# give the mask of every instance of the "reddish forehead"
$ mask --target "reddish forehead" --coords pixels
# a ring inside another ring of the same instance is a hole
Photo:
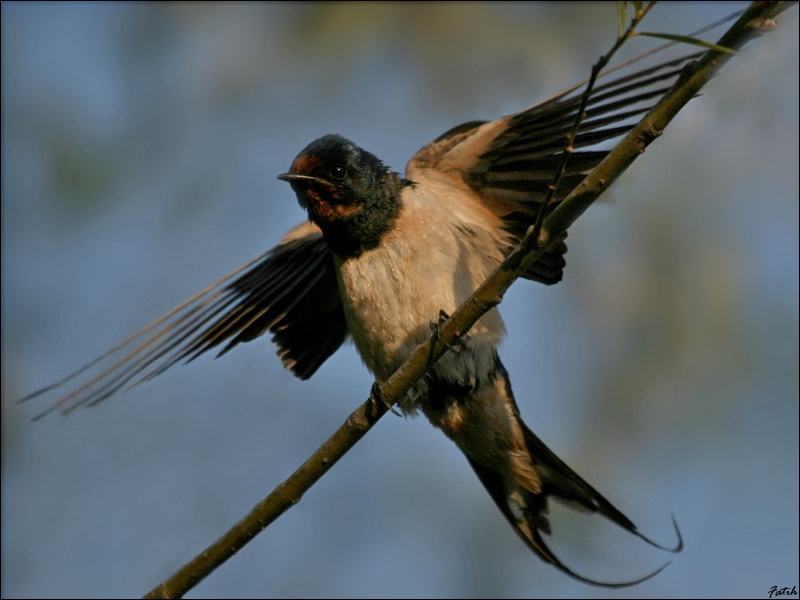
[[[321,161],[319,158],[313,155],[301,154],[294,160],[291,166],[291,171],[295,173],[311,173],[320,165]]]

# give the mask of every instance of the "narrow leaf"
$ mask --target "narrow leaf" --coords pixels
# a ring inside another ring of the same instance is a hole
[[[646,36],[690,44],[717,51],[736,55],[740,55],[740,53],[732,49],[695,38],[679,35],[648,32],[638,32],[633,35]]]
[[[627,18],[627,2],[623,1],[617,1],[618,25],[618,40],[622,37],[625,31],[625,25]]]

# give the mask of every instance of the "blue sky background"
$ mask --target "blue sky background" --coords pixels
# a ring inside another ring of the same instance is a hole
[[[614,4],[520,5],[28,4],[2,3],[2,597],[140,597],[218,537],[307,458],[367,396],[372,382],[351,345],[343,348],[305,383],[283,370],[267,338],[240,347],[217,362],[205,357],[91,409],[30,423],[39,406],[16,405],[13,400],[64,375],[267,248],[304,216],[288,186],[275,179],[309,141],[327,133],[342,133],[399,171],[417,149],[455,124],[516,112],[585,77],[593,61],[610,47],[617,29]],[[673,512],[685,536],[684,553],[668,557],[597,519],[555,510],[555,551],[578,572],[599,579],[624,581],[673,560],[660,576],[630,590],[609,592],[572,581],[531,554],[508,526],[455,446],[425,421],[386,417],[288,513],[190,593],[190,597],[422,596],[765,597],[771,587],[798,583],[798,10],[786,11],[774,32],[752,43],[677,118],[606,196],[571,228],[565,280],[552,288],[519,281],[500,307],[510,332],[502,351],[524,419],[548,445],[650,536],[669,545]],[[743,5],[658,5],[643,29],[684,34]],[[628,53],[636,54],[651,43],[634,39]]]

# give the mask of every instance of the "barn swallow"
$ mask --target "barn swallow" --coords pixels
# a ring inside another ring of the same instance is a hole
[[[100,374],[54,404],[66,413],[79,406],[97,404],[127,384],[148,380],[179,361],[189,361],[223,343],[219,356],[270,331],[282,363],[301,379],[308,379],[349,337],[377,381],[386,381],[417,345],[428,340],[441,312],[453,313],[504,259],[536,218],[580,105],[580,95],[572,90],[524,110],[489,122],[473,121],[454,127],[419,150],[408,163],[403,176],[391,170],[376,157],[340,135],[325,135],[303,149],[280,179],[289,183],[309,220],[292,229],[277,246],[241,267],[72,375],[26,398],[56,389],[91,368],[105,368]],[[635,584],[657,574],[661,569],[633,582],[605,583],[583,577],[564,565],[547,547],[541,534],[552,534],[547,512],[550,497],[581,510],[600,514],[653,546],[665,549],[642,535],[631,521],[554,454],[523,422],[497,349],[506,331],[497,308],[492,308],[460,339],[398,403],[406,416],[420,412],[456,443],[511,526],[540,558],[582,582],[613,587]],[[608,153],[601,149],[586,149],[623,135],[660,97],[692,56],[668,62],[598,85],[589,101],[560,187],[547,211],[557,205]],[[562,238],[524,274],[525,278],[551,286],[562,279],[567,247]]]

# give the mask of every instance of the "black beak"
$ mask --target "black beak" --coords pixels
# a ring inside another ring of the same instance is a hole
[[[324,180],[316,177],[294,173],[289,172],[277,176],[277,179],[291,183],[297,181],[303,181],[301,180],[312,181],[322,183],[328,183]]]

